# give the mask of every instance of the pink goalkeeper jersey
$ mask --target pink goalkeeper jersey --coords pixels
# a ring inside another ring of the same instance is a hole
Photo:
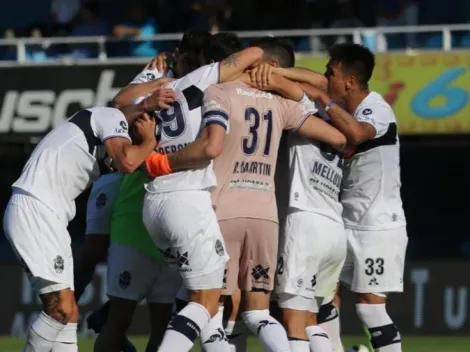
[[[273,94],[254,89],[241,82],[230,82],[211,86],[205,93],[203,111],[203,121],[214,123],[229,121],[229,127],[222,153],[214,162],[214,169],[217,181],[217,186],[213,193],[213,200],[219,220],[243,217],[269,220],[277,222],[278,218],[275,194],[274,178],[280,140],[283,130],[297,130],[312,112],[307,110],[300,104]]]

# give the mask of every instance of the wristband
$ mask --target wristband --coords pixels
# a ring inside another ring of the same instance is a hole
[[[335,103],[336,102],[332,99],[333,100],[329,100],[331,101],[325,106],[324,111],[327,112]]]
[[[172,170],[169,163],[168,155],[154,152],[147,157],[145,161],[145,165],[147,172],[152,178],[157,178],[155,177],[171,174]]]

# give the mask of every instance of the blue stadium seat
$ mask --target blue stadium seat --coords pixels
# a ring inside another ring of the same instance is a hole
[[[461,38],[460,40],[459,47],[465,48],[469,48],[470,46],[470,33],[465,33]]]
[[[300,40],[296,43],[295,50],[297,52],[310,52],[312,49],[310,43],[310,39],[308,38],[304,38]]]

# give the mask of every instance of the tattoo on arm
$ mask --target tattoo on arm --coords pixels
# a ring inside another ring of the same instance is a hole
[[[238,54],[234,54],[232,55],[231,55],[222,62],[224,66],[229,67],[236,67],[239,60],[239,56]]]

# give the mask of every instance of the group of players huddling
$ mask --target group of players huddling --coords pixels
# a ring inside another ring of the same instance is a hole
[[[151,333],[146,351],[179,352],[190,351],[199,336],[203,351],[245,351],[248,332],[258,337],[267,351],[281,352],[292,351],[343,351],[340,337],[338,308],[332,303],[340,280],[356,294],[356,312],[369,331],[372,348],[381,352],[401,352],[401,336],[386,310],[387,293],[402,292],[407,233],[400,193],[399,144],[395,114],[381,96],[367,88],[376,62],[371,51],[357,44],[342,44],[331,47],[325,75],[295,66],[293,47],[276,38],[260,38],[243,50],[237,37],[228,33],[215,34],[187,31],[173,54],[163,54],[152,60],[138,76],[114,98],[114,107],[95,107],[79,111],[44,137],[33,152],[14,188],[4,216],[4,231],[41,298],[43,310],[31,327],[24,352],[77,352],[78,300],[91,280],[96,263],[107,259],[107,304],[88,318],[89,327],[99,332],[94,351],[111,352],[134,350],[125,336],[138,302],[146,298],[150,314]],[[75,217],[75,199],[93,184],[87,210],[87,235],[84,250],[74,265],[67,225]]]

